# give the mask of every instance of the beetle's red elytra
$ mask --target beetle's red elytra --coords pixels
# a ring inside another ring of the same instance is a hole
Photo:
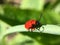
[[[25,28],[28,29],[32,28],[32,25],[36,25],[36,21],[34,20],[30,20],[25,23]]]

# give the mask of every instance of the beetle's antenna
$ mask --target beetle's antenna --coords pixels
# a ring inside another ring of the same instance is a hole
[[[39,17],[39,19],[40,21],[43,15],[42,12]]]
[[[41,13],[39,17],[39,21],[38,19],[39,23],[43,15],[43,13]],[[42,26],[41,22],[37,30],[40,32],[43,32],[41,31],[40,30],[41,25]],[[44,31],[44,26],[43,29]]]

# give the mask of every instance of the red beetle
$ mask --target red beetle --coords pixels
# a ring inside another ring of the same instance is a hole
[[[30,30],[33,31],[36,29],[38,29],[39,30],[42,25],[41,25],[39,21],[34,20],[30,20],[25,23],[25,28],[30,31]]]

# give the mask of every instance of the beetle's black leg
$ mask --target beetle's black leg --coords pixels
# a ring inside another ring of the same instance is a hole
[[[36,28],[39,30],[40,32],[40,28]]]
[[[28,32],[33,32],[32,29],[29,29]]]
[[[35,28],[40,32],[43,32],[44,30],[44,26],[43,28],[42,26],[43,30],[41,31],[40,28]]]
[[[44,30],[44,26],[43,28],[42,26],[43,30],[38,30],[41,32],[45,31]]]
[[[39,32],[40,32],[40,28],[36,28]]]

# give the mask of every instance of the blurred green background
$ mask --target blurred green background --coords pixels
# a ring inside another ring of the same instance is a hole
[[[44,25],[47,24],[51,24],[60,25],[60,0],[0,0],[0,34],[6,30],[7,30],[7,28],[18,25],[25,24],[25,22],[31,19],[38,20]],[[60,45],[60,36],[56,35],[46,34],[40,33],[42,34],[39,33],[27,32],[23,32],[21,33],[17,33],[15,36],[13,34],[15,33],[6,36],[6,38],[5,37],[3,42],[4,44],[2,45]],[[9,36],[12,37],[10,35],[13,35],[13,38],[9,40],[11,41],[6,41],[10,39],[7,38]],[[30,39],[30,43],[29,41]],[[23,41],[20,41],[21,40]]]

